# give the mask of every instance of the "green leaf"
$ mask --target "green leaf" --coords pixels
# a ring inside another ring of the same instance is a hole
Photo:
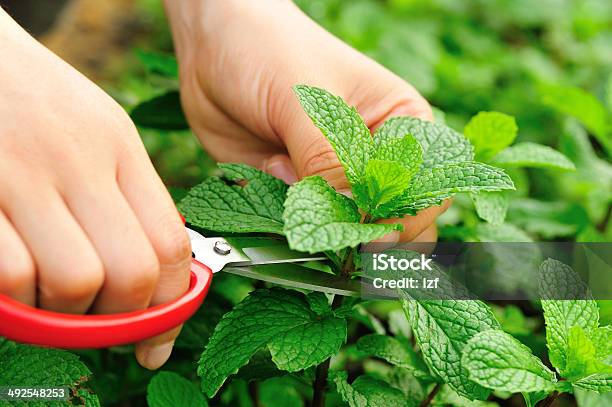
[[[413,136],[408,134],[400,138],[390,138],[380,137],[374,138],[374,143],[375,149],[373,158],[378,160],[391,161],[397,162],[404,166],[412,177],[420,168],[423,161],[423,152],[420,143]]]
[[[360,338],[357,342],[357,349],[363,353],[383,359],[393,365],[404,368],[411,372],[415,377],[426,378],[431,378],[429,373],[427,367],[414,351],[410,348],[408,343],[403,343],[393,337],[377,334],[370,334]]]
[[[318,364],[336,353],[345,341],[347,333],[346,320],[330,315],[322,316],[312,311],[305,296],[298,292],[277,288],[256,290],[222,318],[216,328],[199,361],[198,374],[201,378],[202,389],[210,398],[214,395],[229,376],[237,372],[261,347],[267,347],[271,353],[272,359],[278,368],[289,371],[299,371]]]
[[[441,387],[441,388],[434,398],[431,404],[433,406],[446,407],[450,406],[455,407],[499,407],[499,403],[488,401],[474,400],[470,400],[458,394],[448,386],[446,385]]]
[[[334,149],[339,160],[343,166],[348,180],[352,184],[357,183],[365,173],[365,169],[373,150],[373,143],[371,134],[367,126],[354,108],[349,106],[339,97],[335,96],[323,89],[302,85],[298,85],[293,88],[304,110],[330,143]]]
[[[134,123],[139,126],[165,130],[181,130],[188,129],[189,125],[181,107],[180,96],[178,91],[171,91],[141,103],[132,109],[130,116]]]
[[[514,189],[514,185],[508,175],[503,170],[485,164],[474,162],[463,162],[428,168],[423,168],[413,178],[410,186],[402,196],[380,206],[379,211],[381,217],[394,217],[406,214],[414,214],[419,210],[435,205],[439,205],[446,199],[460,192],[498,191],[508,189]]]
[[[262,406],[269,407],[303,406],[304,404],[302,397],[296,385],[296,379],[287,376],[268,379],[260,383],[259,384],[259,400]]]
[[[502,151],[493,158],[493,163],[504,166],[544,168],[563,170],[575,170],[575,165],[563,154],[547,146],[530,142],[523,142],[507,148]]]
[[[291,249],[313,253],[321,251],[336,251],[346,247],[353,247],[363,242],[369,242],[397,229],[400,225],[376,224],[359,224],[360,216],[357,207],[353,201],[345,196],[336,192],[324,179],[318,176],[304,178],[290,188],[285,203],[285,210],[283,216],[285,223],[284,231]]]
[[[573,382],[572,385],[581,389],[592,391],[602,394],[612,392],[612,373],[608,371],[609,372],[603,373],[599,373],[595,374],[585,377]]]
[[[483,242],[531,242],[533,241],[524,231],[513,225],[508,223],[504,223],[499,225],[495,225],[488,223],[479,223],[476,228],[476,237],[478,241]]]
[[[487,388],[515,393],[520,392],[530,393],[531,392],[552,390],[556,381],[555,375],[542,363],[540,359],[533,355],[530,349],[508,334],[500,330],[491,330],[476,334],[467,344],[463,350],[462,365],[468,369],[470,379]]]
[[[605,148],[609,155],[612,153],[612,138],[608,132],[608,113],[605,107],[596,97],[585,91],[579,88],[559,85],[547,85],[542,87],[543,97],[543,102],[560,112],[574,117],[580,121],[598,140]]]
[[[472,300],[437,300],[417,301],[407,298],[402,291],[402,304],[413,330],[414,336],[431,371],[435,373],[458,393],[470,399],[485,400],[491,392],[468,378],[468,370],[461,364],[461,357],[463,350],[469,339],[478,333],[487,330],[500,328],[491,311],[483,302]]]
[[[357,205],[368,213],[372,213],[378,205],[383,204],[400,195],[408,188],[412,174],[403,166],[399,162],[385,161],[373,159],[368,162],[363,183],[353,186],[353,194]]]
[[[208,406],[208,403],[196,384],[173,372],[163,371],[158,373],[152,378],[147,387],[147,402],[149,407],[188,406],[198,407],[199,406]]]
[[[423,166],[428,167],[457,162],[472,161],[474,156],[472,147],[468,140],[462,135],[449,127],[439,123],[434,123],[420,119],[406,116],[407,117],[396,117],[388,120],[375,132],[374,136],[375,144],[380,143],[386,143],[391,139],[403,138],[407,135],[412,135],[419,143],[422,149]]]
[[[72,353],[61,350],[12,343],[7,341],[3,346],[0,342],[2,352],[0,358],[0,386],[17,386],[26,388],[39,386],[50,387],[68,387],[81,398],[87,400],[91,406],[99,406],[98,398],[86,387],[92,372]],[[28,406],[38,407],[46,406],[57,407],[66,405],[64,401],[46,402],[28,402]]]
[[[523,396],[527,407],[535,407],[539,401],[543,400],[548,396],[549,392],[547,391],[536,391],[538,392],[526,393],[522,393]]]
[[[170,54],[148,51],[138,49],[136,51],[136,55],[147,71],[164,76],[178,79],[178,64],[176,58]]]
[[[504,222],[508,207],[508,200],[507,195],[502,192],[482,192],[478,193],[474,193],[470,194],[477,213],[479,217],[493,225],[499,225]]]
[[[578,407],[609,407],[612,403],[612,391],[601,395],[593,391],[586,390],[579,388],[574,388],[574,395],[576,399]]]
[[[562,373],[564,377],[573,382],[579,381],[578,379],[590,376],[596,374],[608,374],[612,379],[612,367],[603,362],[608,355],[601,354],[608,352],[604,349],[600,349],[604,352],[598,352],[594,343],[590,337],[592,332],[587,333],[580,326],[575,326],[570,329],[567,341],[566,360],[565,368]],[[604,335],[594,334],[601,337],[598,338],[598,345],[603,346],[607,348],[612,340],[608,330]],[[603,343],[600,341],[608,341]]]
[[[366,375],[359,376],[351,385],[347,381],[348,376],[346,372],[331,372],[330,379],[336,384],[336,388],[341,397],[351,407],[377,407],[400,406],[407,405],[408,401],[400,390],[390,386],[385,382]]]
[[[600,327],[590,332],[590,339],[594,345],[597,358],[603,361],[608,361],[612,355],[612,325],[605,325],[607,326]]]
[[[566,369],[566,360],[569,332],[572,327],[577,326],[588,332],[598,327],[599,314],[596,302],[591,299],[587,287],[577,274],[568,266],[556,260],[549,258],[541,264],[539,272],[540,279],[539,289],[546,327],[546,335],[549,358],[552,364],[560,373]]]
[[[204,229],[220,232],[248,233],[253,232],[265,232],[283,234],[283,206],[288,186],[283,181],[247,165],[241,164],[218,164],[223,172],[222,177],[210,177],[200,184],[190,190],[188,194],[179,204],[179,209],[189,223]],[[239,181],[246,181],[245,187],[234,183]]]
[[[470,141],[475,148],[476,160],[481,161],[488,161],[492,158],[499,152],[512,144],[517,134],[518,128],[514,117],[498,112],[480,112],[470,119],[464,130],[464,134]]]

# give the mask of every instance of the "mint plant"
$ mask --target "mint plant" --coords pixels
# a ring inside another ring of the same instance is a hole
[[[507,168],[544,168],[558,170],[575,170],[575,166],[566,156],[547,146],[530,142],[523,142],[512,145],[517,135],[518,129],[515,119],[511,116],[498,112],[480,112],[471,119],[464,128],[464,134],[474,146],[476,154],[476,159],[489,163]],[[504,192],[480,192],[471,194],[472,201],[479,217],[494,225],[499,225],[504,222],[508,206],[508,194]]]
[[[550,258],[540,265],[540,289],[550,367],[512,333],[523,339],[530,331],[520,310],[505,314],[501,325],[490,306],[482,301],[429,297],[398,289],[399,300],[385,304],[394,308],[387,327],[363,307],[362,300],[276,287],[241,286],[241,281],[217,277],[221,291],[211,293],[204,307],[185,326],[175,345],[184,362],[142,380],[149,406],[250,405],[240,395],[251,394],[253,399],[267,406],[303,405],[306,399],[311,405],[388,406],[426,407],[430,405],[479,406],[502,393],[522,393],[526,406],[548,406],[560,393],[603,394],[612,391],[612,328],[600,324],[599,307],[570,267]],[[352,189],[352,198],[339,193],[320,176],[307,177],[291,185],[244,164],[219,164],[219,172],[191,189],[178,205],[189,223],[207,233],[234,234],[272,234],[284,236],[291,248],[308,253],[323,252],[329,257],[329,272],[351,280],[364,271],[356,253],[360,245],[398,229],[400,225],[375,223],[381,219],[409,216],[464,191],[499,219],[495,195],[514,188],[509,176],[491,163],[569,166],[559,153],[530,145],[509,147],[517,130],[511,119],[498,113],[479,114],[465,130],[468,138],[444,125],[407,117],[390,118],[372,136],[362,118],[341,99],[322,89],[301,85],[294,89],[305,111],[335,149]],[[7,383],[52,383],[71,387],[76,404],[100,405],[90,388],[90,370],[72,353],[23,345],[0,339],[0,386]],[[374,332],[355,338],[356,326],[363,326]],[[442,275],[444,271],[434,263],[432,275]],[[39,372],[32,376],[29,366],[36,366]],[[92,358],[90,362],[97,366],[105,362]],[[355,361],[360,361],[358,370],[350,369]],[[498,140],[491,140],[492,133],[501,135]],[[191,379],[198,375],[199,386]],[[304,272],[324,272],[306,268]],[[120,348],[109,352],[126,352]]]
[[[561,393],[584,389],[602,394],[612,391],[612,330],[610,325],[599,326],[599,311],[596,302],[590,297],[589,290],[570,267],[556,260],[548,259],[540,267],[540,291],[546,326],[546,335],[549,358],[560,378],[532,354],[531,350],[506,333],[498,330],[482,332],[470,339],[463,351],[462,364],[469,372],[470,379],[487,388],[523,394],[528,406],[547,397],[552,400]]]
[[[291,248],[305,252],[336,251],[376,239],[400,227],[399,225],[373,223],[379,219],[415,215],[417,211],[437,204],[459,192],[499,191],[513,188],[513,183],[504,171],[492,166],[473,161],[473,148],[465,137],[446,126],[410,117],[393,118],[385,123],[372,135],[361,117],[341,99],[322,89],[298,84],[294,89],[305,111],[329,141],[336,153],[351,186],[354,199],[350,199],[334,190],[323,178],[317,176],[307,177],[286,190],[281,181],[243,165],[221,165],[222,178],[213,177],[191,190],[180,206],[188,222],[204,229],[226,232],[271,232],[285,235]],[[247,186],[227,185],[225,181],[235,182],[245,181]],[[283,200],[282,231],[280,225],[280,207]]]

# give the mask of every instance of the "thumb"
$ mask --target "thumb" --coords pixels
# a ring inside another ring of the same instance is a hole
[[[284,111],[284,117],[278,132],[285,145],[297,179],[301,179],[308,176],[317,175],[321,176],[339,192],[349,192],[350,188],[342,166],[338,159],[336,154],[329,142],[321,132],[312,122],[295,97],[293,96],[287,100]]]

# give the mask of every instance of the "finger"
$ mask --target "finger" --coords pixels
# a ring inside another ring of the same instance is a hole
[[[151,305],[161,304],[178,298],[187,291],[189,284],[191,257],[191,248],[189,239],[174,203],[143,150],[143,160],[139,162],[131,161],[126,161],[120,166],[118,176],[119,187],[134,212],[153,247],[160,266],[159,280],[151,300]],[[162,335],[146,340],[136,345],[136,357],[141,365],[150,369],[155,369],[164,364],[170,355],[173,344],[180,331],[180,326]]]
[[[59,193],[45,184],[35,185],[31,184],[32,189],[18,188],[10,188],[8,192],[14,197],[4,209],[16,230],[29,249],[37,269],[39,296],[39,305],[43,308],[59,312],[74,313],[85,313],[91,305],[104,280],[104,273],[102,264],[89,240],[66,206]]]
[[[36,302],[36,276],[34,263],[26,246],[14,228],[4,214],[0,210],[0,293],[7,295],[23,303],[34,306]]]
[[[416,216],[407,216],[403,218],[387,219],[380,220],[379,223],[398,223],[403,225],[404,230],[400,232],[399,239],[400,242],[411,242],[424,233],[431,225],[435,224],[437,217],[444,213],[451,204],[451,200],[445,200],[442,205],[430,207],[420,211]]]
[[[284,111],[281,127],[278,129],[279,135],[285,144],[294,169],[298,179],[313,175],[319,175],[326,179],[329,184],[339,191],[350,191],[350,187],[336,154],[328,140],[314,124],[303,110],[294,95],[287,99],[287,105]]]
[[[437,226],[434,222],[420,234],[414,238],[412,242],[415,243],[425,243],[436,242],[438,237],[438,231]]]
[[[67,203],[75,217],[79,222],[95,248],[103,265],[105,276],[104,284],[97,297],[92,310],[97,313],[113,313],[131,311],[146,308],[149,304],[159,277],[159,264],[152,247],[138,221],[113,179],[99,179],[95,184],[82,179],[74,179],[71,189],[65,192]]]
[[[293,166],[291,160],[288,155],[284,154],[278,154],[270,157],[265,160],[262,165],[262,170],[273,176],[282,180],[286,183],[290,185],[294,183],[298,180],[297,175]]]

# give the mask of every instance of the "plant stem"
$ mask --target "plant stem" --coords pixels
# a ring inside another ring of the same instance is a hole
[[[329,369],[330,363],[330,358],[324,361],[324,362],[317,366],[315,379],[313,387],[313,392],[312,407],[323,407],[325,402],[325,398],[327,383]]]
[[[327,388],[327,383],[331,357],[318,365],[316,369],[315,380],[313,386],[313,397],[311,407],[323,407],[325,403],[325,396]],[[336,309],[342,305],[343,297],[339,295],[335,295],[332,302],[331,307],[332,309]]]
[[[559,392],[555,391],[538,404],[538,407],[547,407],[551,406],[554,401],[556,400],[559,395]]]
[[[349,251],[347,255],[342,262],[341,273],[342,276],[348,278],[351,273],[354,269],[354,260],[353,262],[354,257],[355,249],[349,249]]]
[[[419,407],[425,407],[429,406],[436,395],[439,391],[441,387],[441,383],[437,383],[433,389],[430,392],[426,398],[419,405]]]

